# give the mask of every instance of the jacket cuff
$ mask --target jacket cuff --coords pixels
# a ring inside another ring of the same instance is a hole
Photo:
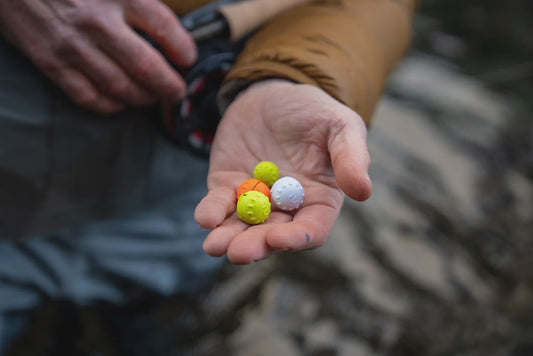
[[[231,73],[221,87],[217,96],[217,105],[222,114],[238,95],[252,84],[258,81],[270,79],[284,79],[295,83],[308,84],[320,87],[320,84],[312,77],[303,72],[285,64],[268,61],[259,61],[249,65],[242,65],[236,70]]]

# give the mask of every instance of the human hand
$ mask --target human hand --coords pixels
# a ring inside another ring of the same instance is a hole
[[[253,85],[240,95],[229,107],[220,123],[212,146],[208,179],[208,193],[195,209],[195,219],[202,228],[212,230],[204,242],[204,251],[213,256],[222,256],[226,254],[232,263],[245,264],[268,257],[273,251],[311,249],[324,244],[340,211],[345,193],[354,200],[362,201],[367,199],[371,192],[371,182],[367,172],[370,162],[366,144],[366,127],[361,118],[354,112],[319,89],[308,85],[295,84],[280,80],[268,80]],[[299,180],[304,188],[305,195],[303,205],[296,212],[284,212],[274,209],[265,223],[251,226],[241,221],[235,211],[236,190],[243,181],[250,177],[255,165],[262,160],[272,161],[280,168],[280,176],[291,176]]]
[[[110,113],[118,111],[129,105],[140,106],[160,101],[178,101],[185,96],[185,83],[159,52],[135,32],[133,28],[143,31],[159,44],[172,61],[179,65],[191,65],[196,58],[196,47],[186,31],[169,8],[157,0],[99,0],[83,1],[61,0],[17,0],[13,1],[0,1],[0,32],[6,40],[10,42],[32,60],[36,66],[78,104],[101,113]]]

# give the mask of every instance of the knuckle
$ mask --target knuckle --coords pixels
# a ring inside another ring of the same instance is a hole
[[[67,21],[77,28],[84,29],[99,29],[104,28],[106,24],[108,19],[101,10],[97,8],[97,3],[90,1],[79,1],[77,6],[71,9],[68,14],[64,14],[65,21]]]
[[[79,106],[101,114],[112,114],[117,112],[123,109],[123,106],[119,103],[111,99],[106,98],[102,96],[98,93],[93,91],[85,91],[79,92],[71,95],[73,102]]]
[[[52,37],[52,41],[53,51],[59,55],[65,57],[72,55],[72,53],[77,51],[79,45],[77,36],[69,31],[58,28],[54,32]]]
[[[108,88],[108,91],[111,95],[121,97],[127,94],[128,92],[129,87],[129,83],[125,80],[115,80],[113,81],[112,81]]]
[[[103,34],[107,32],[108,24],[107,20],[101,16],[96,16],[89,12],[84,12],[80,14],[77,20],[77,26],[81,29],[89,31],[94,33]]]
[[[35,50],[30,56],[37,67],[41,69],[44,72],[50,74],[57,72],[63,68],[61,61],[56,57],[52,55],[47,51]]]
[[[135,63],[132,74],[141,81],[145,81],[149,79],[154,75],[156,68],[158,64],[156,60],[151,56],[147,55],[143,55],[138,58]]]
[[[74,102],[78,105],[85,107],[94,107],[98,102],[98,96],[95,92],[87,90],[77,90],[79,91],[71,92],[71,97]]]
[[[185,91],[185,85],[169,71],[165,68],[165,63],[162,63],[156,55],[151,55],[148,53],[142,56],[138,56],[131,70],[131,75],[134,79],[134,81],[144,86],[151,88],[151,94],[157,97],[175,97],[177,93],[181,93]]]

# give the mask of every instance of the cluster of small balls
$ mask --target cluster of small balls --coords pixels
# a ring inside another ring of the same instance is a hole
[[[269,217],[271,210],[271,200],[280,210],[290,211],[298,208],[303,202],[304,192],[301,184],[295,178],[289,177],[279,177],[279,169],[275,164],[269,161],[263,161],[257,164],[253,172],[253,178],[248,179],[241,184],[237,191],[237,214],[240,219],[246,223],[253,225],[263,223]]]

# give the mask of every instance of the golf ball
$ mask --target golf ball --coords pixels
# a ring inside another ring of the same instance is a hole
[[[236,194],[237,200],[244,193],[248,192],[249,191],[258,191],[266,195],[269,200],[269,202],[271,197],[270,190],[266,184],[259,180],[257,179],[251,178],[246,180],[238,187],[237,192],[237,196]]]
[[[239,198],[237,204],[237,214],[240,219],[246,223],[253,225],[263,223],[268,217],[271,211],[271,205],[267,196],[260,192],[256,191],[250,191],[242,194]]]
[[[258,163],[254,169],[253,173],[253,177],[260,180],[266,184],[270,188],[279,177],[279,170],[277,166],[273,163],[269,161],[263,161]]]
[[[271,189],[271,199],[279,209],[289,211],[293,210],[299,207],[303,202],[304,195],[304,191],[302,186],[299,181],[294,178],[286,176],[279,179],[274,183]]]

